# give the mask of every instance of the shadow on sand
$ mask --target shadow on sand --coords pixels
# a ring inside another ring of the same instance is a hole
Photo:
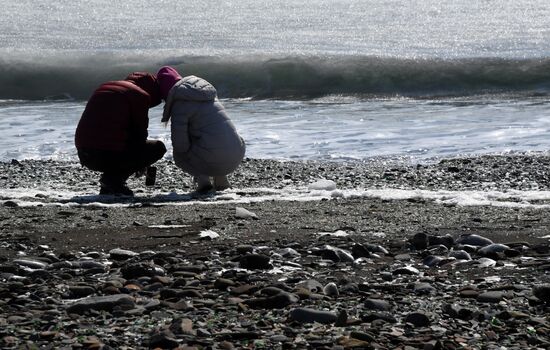
[[[98,195],[91,195],[77,196],[61,201],[63,203],[72,203],[85,205],[98,203],[101,204],[123,204],[131,206],[136,205],[144,206],[145,205],[154,205],[166,203],[179,202],[202,201],[211,201],[216,199],[218,193],[214,192],[202,193],[194,192],[179,194],[175,192],[172,192],[168,194],[159,194],[152,196],[139,195],[133,196]]]

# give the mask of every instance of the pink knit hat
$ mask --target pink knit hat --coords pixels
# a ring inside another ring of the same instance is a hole
[[[165,101],[170,90],[178,81],[182,79],[178,72],[173,68],[169,66],[164,66],[158,71],[157,75],[157,79],[159,83],[160,87],[160,91],[161,97]]]

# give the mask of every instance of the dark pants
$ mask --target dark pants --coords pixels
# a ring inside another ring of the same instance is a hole
[[[115,151],[84,149],[78,149],[78,154],[81,164],[92,170],[102,172],[101,181],[104,184],[123,184],[134,173],[143,169],[161,159],[166,152],[166,148],[162,141],[154,140],[148,140],[142,146],[126,151]]]

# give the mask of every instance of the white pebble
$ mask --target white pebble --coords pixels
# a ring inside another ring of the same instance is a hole
[[[236,207],[235,217],[240,218],[246,219],[251,218],[257,219],[258,218],[256,214],[246,209],[240,207]]]
[[[324,180],[319,180],[311,184],[309,184],[308,189],[311,190],[317,190],[332,191],[336,190],[336,184],[334,181],[330,180],[326,180],[322,179]]]
[[[214,239],[219,237],[220,235],[214,231],[210,230],[203,230],[205,231],[201,231],[199,235],[201,238],[205,238]]]

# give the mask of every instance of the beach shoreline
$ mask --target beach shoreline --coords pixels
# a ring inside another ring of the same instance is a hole
[[[97,202],[97,175],[72,162],[16,161],[1,163],[3,192],[0,209],[0,266],[2,275],[0,304],[5,311],[0,316],[1,336],[7,349],[27,343],[108,347],[209,349],[224,348],[381,348],[479,348],[478,342],[491,349],[499,346],[544,348],[549,345],[548,305],[536,297],[535,287],[548,285],[550,216],[546,198],[521,199],[518,194],[549,191],[548,154],[448,158],[431,164],[413,165],[366,163],[299,162],[247,159],[231,178],[239,200],[219,194],[205,197],[188,196],[190,179],[167,161],[159,163],[157,190],[178,192],[184,205],[173,198],[152,195],[154,190],[141,186],[142,179],[130,179],[130,186],[136,189],[137,199]],[[501,207],[498,198],[488,205],[468,205],[427,197],[420,191],[464,191],[513,193]],[[473,259],[468,263],[449,258],[450,251],[460,249],[459,238],[473,234],[507,246],[507,253],[481,254],[477,248],[469,251]],[[302,193],[314,191],[310,185],[321,179],[332,181],[335,187],[309,199],[253,200],[269,189],[302,188]],[[407,197],[359,196],[340,194],[356,188],[418,191]],[[83,306],[77,301],[115,296],[131,305]],[[430,237],[452,237],[453,244],[421,246]],[[89,194],[93,200],[55,196],[56,191]],[[283,306],[269,298],[275,287],[285,293]],[[50,301],[49,305],[23,295],[32,289]],[[430,256],[444,257],[436,266],[428,267],[425,259]],[[127,330],[125,336],[117,337],[107,330],[112,326]],[[9,197],[16,188],[25,188],[29,196]],[[148,268],[135,274],[126,271],[154,265],[159,276]],[[380,309],[373,309],[368,300],[384,300]],[[303,282],[313,280],[319,287],[304,289]],[[94,327],[93,333],[84,331],[83,319]],[[325,287],[332,282],[339,291],[337,296]],[[496,297],[488,302],[479,299],[485,292]],[[314,312],[328,312],[328,323]],[[84,286],[90,294],[73,294]],[[301,317],[320,317],[314,324]],[[416,291],[420,284],[428,284],[427,290]],[[461,309],[467,310],[470,316],[458,316]],[[129,319],[141,324],[132,328],[128,324]],[[95,268],[85,269],[85,260]],[[248,256],[260,259],[248,263]]]
[[[3,219],[2,231],[16,236],[24,232],[38,242],[62,242],[72,249],[78,248],[79,235],[95,237],[95,232],[111,231],[106,240],[96,239],[95,248],[107,250],[127,244],[131,247],[140,246],[125,241],[153,234],[158,226],[168,226],[161,231],[182,232],[173,236],[194,240],[202,228],[223,232],[233,239],[239,239],[239,234],[264,236],[272,231],[295,233],[297,237],[308,233],[335,231],[343,227],[359,234],[383,233],[387,239],[403,239],[418,232],[443,233],[491,232],[496,239],[501,231],[502,240],[516,240],[544,241],[546,220],[544,213],[550,198],[533,196],[532,200],[524,205],[512,195],[501,207],[502,198],[485,205],[462,205],[458,202],[440,200],[447,195],[464,191],[466,196],[486,191],[515,192],[550,191],[550,156],[545,154],[523,154],[445,159],[429,164],[400,164],[380,162],[328,162],[306,161],[302,162],[247,159],[231,177],[236,194],[232,197],[218,193],[200,197],[192,192],[190,177],[179,170],[169,161],[160,161],[156,189],[170,193],[164,196],[153,195],[153,189],[143,186],[143,178],[129,178],[129,185],[136,190],[136,199],[94,196],[97,192],[97,174],[71,162],[41,161],[15,161],[0,163],[3,175],[0,184],[6,190],[20,188],[29,195],[9,199],[9,192],[2,193],[0,215]],[[270,191],[289,187],[306,188],[317,181],[328,181],[335,190],[307,197],[274,197],[264,196]],[[259,220],[252,220],[241,226],[236,225],[235,207],[245,207],[258,215]],[[80,191],[81,196],[56,200],[56,192],[72,191]],[[344,195],[341,191],[362,188],[361,194]],[[392,192],[380,192],[386,188],[399,193],[392,198]],[[432,199],[426,194],[437,193],[440,199]],[[64,247],[60,244],[51,243],[59,249]]]

